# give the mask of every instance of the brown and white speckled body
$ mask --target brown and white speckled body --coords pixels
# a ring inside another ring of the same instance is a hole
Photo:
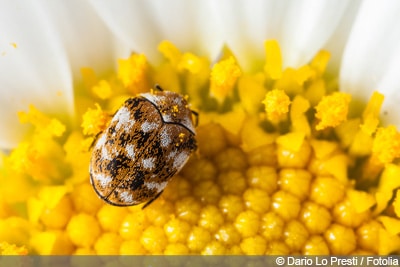
[[[99,134],[93,149],[89,170],[91,182],[97,194],[104,200],[110,204],[118,206],[129,206],[152,201],[160,195],[173,175],[180,171],[187,161],[190,155],[196,148],[195,131],[192,119],[192,113],[185,98],[179,94],[167,91],[157,91],[141,94],[136,97],[128,99],[116,113],[105,130]]]

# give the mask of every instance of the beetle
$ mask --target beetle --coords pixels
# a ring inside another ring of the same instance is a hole
[[[93,146],[89,169],[91,183],[98,196],[109,204],[117,206],[128,206],[140,204],[146,202],[143,209],[160,196],[170,180],[186,163],[193,151],[197,149],[195,126],[193,115],[195,115],[197,124],[197,113],[191,110],[186,98],[182,95],[171,91],[165,91],[156,84],[155,89],[148,93],[143,93],[131,98],[127,99],[114,115],[106,129],[98,134]]]

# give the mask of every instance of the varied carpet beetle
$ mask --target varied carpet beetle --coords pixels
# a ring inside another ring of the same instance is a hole
[[[197,147],[195,137],[195,130],[192,115],[198,115],[190,109],[185,97],[180,94],[168,91],[163,91],[160,87],[156,86],[157,91],[139,94],[138,96],[128,99],[115,114],[106,129],[98,135],[93,147],[89,170],[91,183],[96,193],[109,204],[120,206],[129,206],[147,202],[143,208],[156,199],[162,192],[173,175],[180,171],[187,161],[190,155]]]

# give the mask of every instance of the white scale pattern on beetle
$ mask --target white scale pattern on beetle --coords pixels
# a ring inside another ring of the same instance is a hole
[[[175,158],[174,160],[173,167],[177,170],[179,171],[184,165],[185,163],[188,159],[189,155],[185,152],[180,152]]]
[[[165,96],[157,95],[149,93],[145,93],[141,95],[144,97],[152,103],[156,105],[157,106],[161,103],[165,102]]]
[[[123,201],[127,203],[131,203],[133,201],[133,197],[131,193],[125,191],[121,193],[120,196],[120,197]]]
[[[178,151],[172,151],[168,154],[167,158],[170,159],[174,158],[176,156],[177,152]]]
[[[193,124],[190,118],[184,118],[184,119],[181,123],[192,132],[195,134],[195,131],[196,133],[194,126],[193,128]]]
[[[95,147],[97,149],[101,149],[99,148],[104,147],[105,144],[107,139],[106,140],[106,136],[105,134],[101,134],[100,138],[98,139],[96,144]]]
[[[131,160],[135,160],[135,149],[133,144],[130,144],[126,145],[126,151],[128,156]]]
[[[159,123],[155,122],[148,122],[146,121],[142,123],[141,128],[144,133],[146,133],[156,129],[159,128]]]
[[[104,146],[103,146],[101,150],[102,159],[105,160],[111,160],[119,156],[119,152],[117,148],[113,147],[111,151],[110,150],[110,149]]]
[[[109,152],[108,148],[104,146],[101,149],[101,154],[102,160],[112,160],[113,158],[112,156]]]
[[[147,158],[142,160],[143,167],[147,169],[151,169],[150,170],[154,168],[155,166],[155,158],[151,157],[152,158]]]
[[[94,180],[98,181],[100,185],[100,186],[104,188],[108,186],[108,185],[112,180],[112,178],[101,173],[95,173],[94,176]]]
[[[169,133],[168,132],[166,127],[164,127],[160,133],[161,145],[161,147],[168,147],[171,143],[172,141]]]
[[[115,127],[116,132],[120,131],[121,127],[122,129],[123,127],[126,132],[130,131],[135,123],[136,122],[132,119],[131,118],[131,114],[128,108],[126,107],[122,107],[117,113],[112,120],[112,124],[113,122],[117,122],[117,123]]]
[[[160,192],[166,187],[166,186],[168,182],[166,181],[164,182],[159,183],[157,182],[146,182],[145,185],[149,190],[156,189],[158,194]]]
[[[180,152],[179,155],[177,151],[173,151],[169,153],[167,157],[169,159],[174,159],[173,166],[173,168],[177,170],[178,171],[180,170],[188,159],[189,155],[185,152]]]
[[[172,102],[174,105],[182,106],[183,104],[183,102],[181,98],[174,98]]]

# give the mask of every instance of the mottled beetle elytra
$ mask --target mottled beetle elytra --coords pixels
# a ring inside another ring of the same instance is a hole
[[[198,114],[190,109],[188,102],[184,96],[174,92],[162,90],[160,86],[156,85],[154,90],[148,93],[143,93],[125,101],[112,118],[107,128],[98,135],[94,144],[89,169],[91,183],[99,197],[111,205],[120,206],[127,206],[145,203],[144,208],[160,196],[171,178],[182,169],[192,152],[197,149],[195,134],[195,124],[197,126]],[[196,118],[196,123],[193,123],[193,114]]]

